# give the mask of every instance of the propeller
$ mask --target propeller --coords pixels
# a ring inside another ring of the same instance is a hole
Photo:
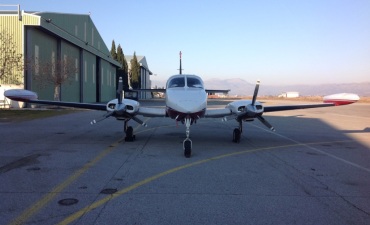
[[[140,124],[145,127],[147,127],[147,124],[135,116],[133,116],[132,119],[136,122]]]
[[[267,127],[272,131],[275,131],[275,128],[266,120],[261,116],[257,116],[258,119]]]
[[[105,119],[113,115],[114,112],[110,112],[108,113],[101,118],[97,120],[94,119],[94,120],[89,123],[92,125],[93,125],[104,120]]]
[[[107,118],[114,115],[115,114],[119,116],[123,116],[133,120],[141,125],[146,127],[148,125],[147,124],[135,116],[132,115],[126,112],[127,107],[126,106],[123,102],[123,81],[122,77],[119,77],[118,85],[116,95],[118,101],[118,105],[117,105],[115,110],[111,112],[108,113],[101,118],[100,119],[91,121],[90,124],[92,124],[92,125],[102,121]]]
[[[125,112],[126,108],[126,107],[124,104],[122,108],[123,90],[123,82],[122,77],[119,77],[118,87],[116,93],[116,97],[118,101],[119,109],[115,110],[116,111],[109,112],[101,118],[96,120],[91,121],[90,124],[93,125],[99,122],[100,122],[118,112]]]
[[[252,106],[256,105],[255,104],[259,89],[260,82],[258,79],[257,81],[254,92],[252,102]]]
[[[123,82],[122,77],[119,77],[118,87],[117,90],[117,94],[116,96],[118,100],[118,104],[122,104],[123,94]]]
[[[245,107],[244,111],[239,114],[241,115],[238,115],[237,120],[240,121],[242,120],[244,116],[246,116],[250,118],[255,118],[259,119],[262,123],[272,131],[275,131],[275,129],[266,119],[262,117],[262,114],[257,114],[256,111],[255,105],[259,89],[260,82],[261,81],[257,80],[252,100],[252,103],[246,107]]]

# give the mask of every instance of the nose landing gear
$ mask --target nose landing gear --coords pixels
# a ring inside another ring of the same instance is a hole
[[[186,127],[186,138],[183,142],[184,155],[186,158],[190,158],[191,157],[192,143],[192,142],[189,137],[190,135],[190,130],[191,120],[190,118],[186,118],[184,122]]]

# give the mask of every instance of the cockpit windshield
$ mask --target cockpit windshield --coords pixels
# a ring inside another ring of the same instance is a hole
[[[169,82],[168,87],[168,88],[183,87],[185,86],[185,81],[184,77],[176,77],[178,78],[174,78]]]
[[[167,88],[171,88],[184,87],[186,86],[190,88],[203,88],[203,84],[201,80],[199,78],[190,76],[178,76],[180,77],[175,77],[170,80],[168,84]]]
[[[187,86],[190,88],[203,88],[203,86],[200,80],[194,77],[195,78],[191,77],[187,77]]]

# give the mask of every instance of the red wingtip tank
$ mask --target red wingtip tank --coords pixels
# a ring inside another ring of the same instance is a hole
[[[349,93],[338,93],[340,94],[335,94],[326,96],[323,98],[323,102],[326,103],[332,103],[336,106],[351,104],[357,102],[360,98],[357,94]]]

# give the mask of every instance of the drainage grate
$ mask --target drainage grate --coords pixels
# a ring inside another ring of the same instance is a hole
[[[68,199],[63,199],[58,201],[58,204],[66,206],[70,206],[71,205],[76,204],[78,203],[78,199],[70,198],[66,198]]]
[[[104,189],[99,193],[104,194],[113,194],[117,192],[117,189],[109,188],[105,189]]]

